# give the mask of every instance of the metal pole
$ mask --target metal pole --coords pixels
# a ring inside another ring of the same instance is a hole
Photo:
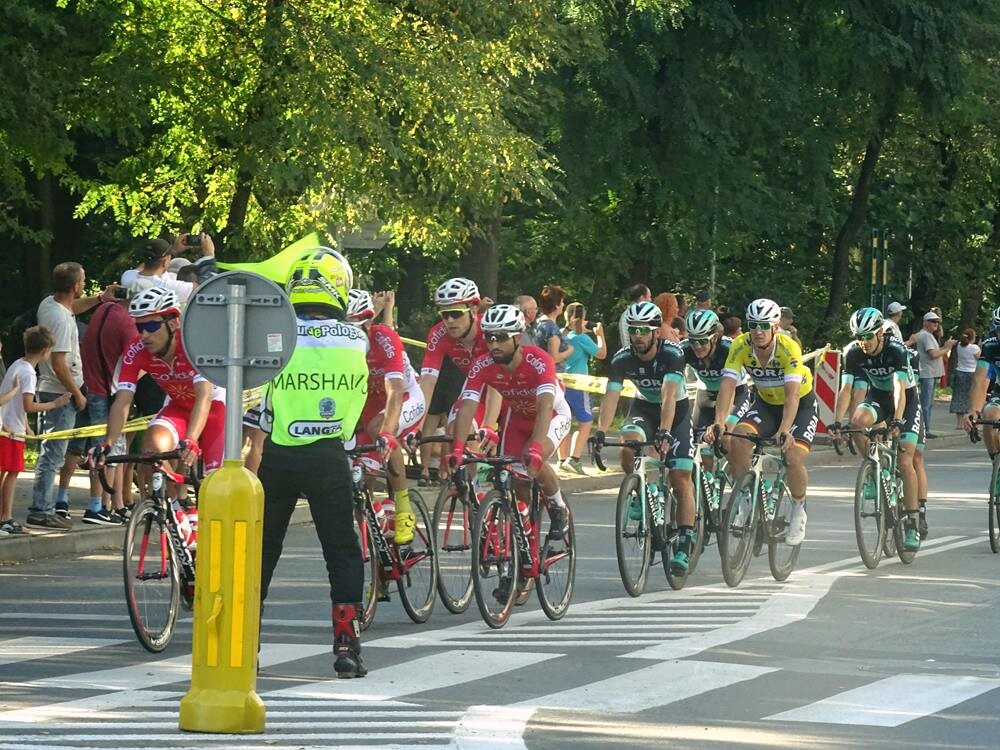
[[[887,302],[887,290],[889,278],[889,271],[888,258],[892,236],[890,230],[885,230],[883,245],[882,272],[881,295],[879,309],[885,310]]]
[[[710,270],[709,289],[709,293],[714,303],[717,303],[716,296],[716,267],[717,259],[716,252],[717,232],[719,185],[718,179],[714,191],[714,199],[711,235]]]
[[[242,362],[244,355],[244,326],[246,287],[241,284],[234,284],[229,287],[229,298],[227,303],[228,321],[228,348],[226,408],[225,446],[224,459],[240,460],[242,452],[242,412],[243,369]]]
[[[878,229],[872,229],[871,246],[870,284],[869,297],[869,306],[875,306],[876,300],[877,260],[879,233]]]

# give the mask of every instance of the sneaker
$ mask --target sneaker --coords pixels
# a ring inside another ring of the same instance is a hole
[[[122,523],[127,523],[131,516],[131,507],[121,507],[123,508],[116,509],[112,512],[120,518]]]
[[[9,535],[14,535],[25,534],[27,533],[20,524],[12,519],[9,519],[0,523],[0,530],[4,531]]]
[[[580,458],[574,457],[570,457],[564,464],[563,468],[568,471],[576,474],[586,476],[586,473],[582,465]]]
[[[803,502],[797,502],[793,501],[785,541],[788,546],[798,546],[804,541],[806,528],[807,518],[805,507]]]
[[[919,533],[915,525],[908,523],[904,536],[902,548],[906,551],[917,551],[920,546],[920,538]]]
[[[63,506],[57,505],[55,509],[55,515],[61,518],[66,519],[71,519],[71,513],[68,506]]]
[[[410,543],[414,539],[415,519],[413,512],[397,512],[395,515],[395,532],[394,541],[397,546],[404,546]]]
[[[568,523],[568,509],[564,507],[551,506],[548,509],[550,520],[550,525],[547,538],[551,540],[556,540],[563,539],[567,533]]]
[[[66,518],[59,517],[54,514],[48,514],[35,512],[28,514],[26,521],[26,526],[56,530],[72,530],[72,522]]]
[[[104,526],[120,526],[123,522],[121,518],[115,513],[102,508],[101,510],[97,511],[86,510],[83,516],[82,522],[86,524]]]
[[[5,529],[1,524],[0,527],[0,538],[5,537],[10,535],[10,532]]]

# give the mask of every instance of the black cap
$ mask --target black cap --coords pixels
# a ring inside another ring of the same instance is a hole
[[[710,301],[712,297],[708,290],[700,290],[696,295],[696,302],[701,303]]]
[[[172,248],[170,244],[164,240],[158,238],[143,241],[139,254],[140,259],[144,262],[150,262],[155,261],[172,254]]]

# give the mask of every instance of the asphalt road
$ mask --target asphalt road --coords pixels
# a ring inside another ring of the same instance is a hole
[[[0,748],[434,747],[551,750],[566,748],[996,748],[1000,737],[999,558],[990,552],[985,532],[988,467],[983,451],[962,445],[931,450],[930,537],[910,567],[885,559],[875,572],[862,567],[855,547],[852,512],[855,465],[818,452],[812,458],[808,530],[797,572],[783,585],[770,579],[765,558],[758,558],[738,590],[722,582],[716,548],[710,546],[685,591],[669,591],[660,567],[654,570],[644,596],[627,598],[618,576],[613,539],[613,492],[597,491],[573,495],[579,554],[574,601],[564,621],[548,622],[533,598],[501,631],[491,631],[478,620],[475,604],[462,616],[449,615],[439,604],[427,625],[412,625],[397,601],[381,605],[363,646],[370,673],[364,680],[333,680],[325,572],[311,525],[291,528],[265,616],[259,692],[269,710],[266,733],[239,737],[185,734],[177,729],[177,702],[188,686],[190,619],[183,621],[170,648],[153,658],[134,641],[125,607],[118,558],[112,553],[0,567]]]

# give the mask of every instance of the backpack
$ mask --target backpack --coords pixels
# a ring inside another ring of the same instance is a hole
[[[38,324],[37,311],[37,305],[23,312],[12,321],[2,341],[3,349],[3,359],[6,367],[25,355],[23,336],[26,330]]]

